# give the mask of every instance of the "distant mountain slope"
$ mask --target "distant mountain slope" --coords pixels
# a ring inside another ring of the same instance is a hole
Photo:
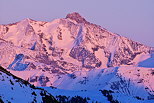
[[[116,34],[110,32],[104,29],[97,25],[90,23],[87,21],[77,13],[71,13],[66,16],[66,18],[59,19],[49,22],[36,21],[29,19],[25,19],[19,22],[12,24],[4,25],[0,25],[0,46],[2,47],[0,50],[1,61],[0,62],[1,65],[8,68],[8,64],[10,69],[17,68],[18,71],[18,66],[23,67],[23,70],[27,68],[32,69],[38,69],[42,63],[43,66],[42,69],[50,65],[50,68],[59,68],[64,72],[71,72],[78,69],[86,69],[90,70],[91,69],[98,68],[113,67],[123,65],[133,65],[139,63],[133,60],[141,55],[149,55],[151,48],[142,44]],[[22,60],[13,63],[17,54],[23,55]]]
[[[133,67],[111,67],[113,68],[108,68],[96,70],[86,71],[78,71],[71,74],[64,74],[54,73],[50,73],[47,71],[38,71],[34,70],[30,71],[9,71],[11,72],[15,75],[17,75],[22,78],[29,81],[31,83],[38,86],[48,86],[46,87],[53,85],[51,86],[61,89],[68,90],[72,90],[81,91],[79,90],[86,91],[92,91],[107,90],[111,90],[117,93],[121,93],[129,96],[133,96],[135,97],[137,96],[146,100],[147,99],[153,99],[154,97],[154,85],[153,81],[154,77],[154,68]]]
[[[62,101],[74,101],[72,100],[81,101],[86,101],[89,103],[93,102],[104,103],[102,102],[109,103],[112,101],[115,101],[123,103],[128,103],[132,102],[139,103],[149,103],[153,102],[154,93],[153,76],[153,68],[130,67],[122,67],[118,68],[108,68],[100,70],[94,70],[87,72],[78,72],[73,74],[65,75],[59,75],[59,80],[58,78],[54,81],[53,85],[58,88],[64,89],[65,90],[54,89],[47,87],[43,87],[45,90],[38,88],[37,88],[25,81],[15,76],[14,76],[9,72],[2,68],[0,68],[0,97],[1,101],[6,102],[17,103],[21,101],[22,99],[22,103],[32,102],[33,101],[46,103],[50,103],[51,102],[45,102],[45,100],[55,101],[51,103],[56,103],[55,99],[49,94],[52,93],[57,100]],[[21,77],[22,78],[28,78],[28,75],[32,75],[30,79],[31,83],[47,83],[43,81],[46,77],[51,79],[57,75],[56,73],[54,74],[47,75],[47,71],[38,73],[35,71],[11,71],[12,73]],[[26,100],[24,100],[25,96],[30,99]],[[107,99],[111,97],[112,95],[112,99]],[[86,103],[84,102],[79,102],[82,103]],[[35,80],[35,78],[39,78]],[[102,90],[102,95],[101,93]],[[74,103],[76,102],[71,102]]]
[[[4,69],[5,68],[0,67],[0,103],[58,103],[51,94],[44,90],[40,88],[38,88],[30,84],[26,81],[19,78],[13,75],[9,72]]]

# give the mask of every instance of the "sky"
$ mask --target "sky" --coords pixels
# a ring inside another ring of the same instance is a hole
[[[51,21],[58,18],[65,18],[65,16],[69,13],[73,12],[77,12],[81,14],[86,20],[92,23],[97,24],[106,29],[114,33],[116,33],[129,38],[135,41],[137,41],[146,45],[154,47],[154,0],[0,0],[0,24],[7,24],[16,22],[26,18],[30,18],[35,20],[44,21]]]

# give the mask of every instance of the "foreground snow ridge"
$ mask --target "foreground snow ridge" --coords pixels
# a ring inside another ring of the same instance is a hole
[[[30,102],[32,103],[36,102],[37,103],[47,103],[49,100],[49,102],[58,103],[51,94],[44,90],[45,89],[38,88],[33,85],[29,84],[28,82],[17,77],[13,75],[9,72],[3,68],[1,66],[0,68],[0,85],[1,83],[0,88],[0,103],[30,103]]]
[[[7,102],[13,102],[17,103],[21,100],[18,95],[14,95],[11,93],[19,94],[23,94],[29,99],[22,102],[33,102],[31,101],[43,102],[41,92],[48,94],[50,95],[46,96],[50,98],[51,94],[61,103],[90,103],[94,102],[103,103],[149,103],[154,102],[154,83],[151,81],[154,80],[154,56],[153,48],[126,38],[114,33],[112,33],[105,29],[95,24],[89,22],[79,14],[75,12],[67,15],[66,18],[56,19],[50,22],[38,21],[30,19],[25,19],[13,24],[4,25],[0,25],[0,65],[5,68],[8,72],[4,71],[5,69],[1,70],[1,81],[3,85],[0,85],[0,100]],[[23,79],[27,83],[27,87],[24,83],[17,82],[13,75]],[[43,89],[32,89],[30,83]],[[9,72],[12,73],[11,76],[7,76]],[[7,91],[12,91],[8,96]],[[10,90],[3,87],[11,88]]]

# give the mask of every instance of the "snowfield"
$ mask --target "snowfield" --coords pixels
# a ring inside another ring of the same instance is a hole
[[[57,102],[52,95],[43,89],[39,88],[36,87],[28,83],[28,82],[21,79],[13,75],[4,69],[5,68],[0,67],[0,85],[1,83],[0,88],[0,103],[35,103],[33,102],[40,103],[47,103],[48,99],[50,99],[50,102],[57,103]]]

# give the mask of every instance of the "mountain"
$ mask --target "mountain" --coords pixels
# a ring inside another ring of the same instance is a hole
[[[13,24],[3,25],[0,26],[0,32],[1,44],[3,50],[0,50],[2,55],[9,54],[7,57],[2,57],[1,62],[0,62],[2,66],[6,67],[14,61],[16,56],[14,56],[19,54],[23,55],[23,59],[20,65],[26,68],[27,65],[29,65],[29,69],[35,69],[35,66],[38,70],[38,63],[46,65],[50,65],[50,67],[56,67],[61,68],[61,71],[65,72],[69,72],[75,68],[84,69],[92,69],[97,68],[112,67],[124,65],[130,65],[137,64],[139,61],[132,61],[138,57],[138,58],[143,55],[148,55],[151,49],[151,48],[142,44],[110,32],[105,29],[103,29],[99,26],[92,24],[88,22],[82,17],[77,13],[71,13],[65,17],[67,18],[57,19],[51,22],[46,22],[36,21],[29,19],[25,19],[19,22]],[[9,66],[10,69],[15,67],[17,67],[13,64]]]
[[[44,90],[45,89],[35,87],[35,86],[30,84],[26,81],[13,75],[5,69],[1,67],[0,68],[0,85],[1,83],[0,88],[0,103],[19,103],[20,102],[25,103],[52,103],[50,102],[54,103],[58,103],[51,94]]]
[[[64,18],[54,20],[50,22],[38,21],[33,20],[28,18],[12,24],[0,25],[0,58],[0,65],[6,68],[10,72],[15,75],[29,82],[46,90],[52,94],[54,91],[54,97],[58,100],[64,100],[69,102],[74,99],[82,101],[95,102],[117,102],[128,103],[132,102],[141,103],[145,103],[152,102],[154,98],[154,83],[152,82],[153,78],[154,65],[153,64],[154,53],[154,49],[145,45],[131,40],[118,34],[112,33],[105,29],[95,24],[89,22],[78,13],[74,12],[69,14]],[[54,87],[55,89],[49,88]]]
[[[113,92],[114,100],[118,100],[120,102],[124,103],[128,103],[132,102],[135,100],[137,101],[134,103],[142,103],[140,102],[147,103],[151,102],[153,101],[150,101],[154,99],[154,85],[153,81],[154,77],[154,68],[134,67],[110,67],[112,68],[96,69],[88,71],[77,71],[71,74],[66,74],[68,75],[55,73],[50,73],[47,71],[34,70],[30,71],[11,71],[14,75],[18,75],[19,77],[23,78],[28,81],[35,85],[41,86],[56,97],[56,96],[63,95],[68,97],[79,96],[86,98],[90,98],[90,102],[88,103],[99,101],[99,103],[103,103],[105,100],[104,98],[99,91],[102,90],[110,90]],[[52,89],[47,87],[52,86],[57,88]],[[124,101],[121,97],[125,97]],[[135,99],[138,98],[142,100]],[[98,99],[101,98],[102,97],[102,99]]]

